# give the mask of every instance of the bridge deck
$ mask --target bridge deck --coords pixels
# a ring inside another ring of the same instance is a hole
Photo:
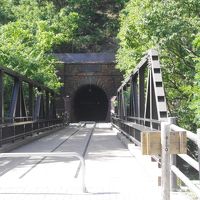
[[[87,193],[82,193],[81,188],[81,178],[79,170],[79,163],[76,159],[62,158],[54,158],[49,157],[41,159],[41,157],[21,158],[0,158],[0,200],[26,200],[33,199],[42,200],[46,199],[51,200],[71,199],[78,200],[90,199],[95,200],[127,200],[160,199],[160,189],[157,185],[156,168],[156,164],[151,162],[147,157],[141,161],[136,155],[132,155],[126,147],[121,142],[117,137],[116,131],[111,130],[108,124],[97,124],[92,135],[91,125],[79,129],[75,126],[71,126],[19,148],[12,152],[63,152],[74,151],[81,154],[85,153],[86,165],[86,181]],[[185,200],[184,195],[172,195],[172,199],[178,199]],[[92,136],[87,149],[86,149],[90,136]]]

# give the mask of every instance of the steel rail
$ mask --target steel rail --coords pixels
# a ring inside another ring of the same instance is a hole
[[[62,145],[66,142],[74,135],[78,132],[79,132],[81,128],[78,129],[74,131],[65,139],[58,144],[55,148],[50,151],[50,152],[54,152]],[[47,157],[44,157],[41,159],[36,163],[28,170],[20,177],[22,177],[26,175],[28,173],[33,169],[45,159]]]
[[[89,144],[94,131],[96,127],[96,122],[90,121],[85,121],[80,123],[84,123],[86,127],[86,124],[92,124],[93,126],[91,129],[91,131],[88,138],[86,137],[87,140],[86,141],[82,154],[83,158],[85,158],[85,154],[86,155]],[[75,176],[77,179],[80,170],[81,164],[79,163]]]
[[[26,152],[24,153],[2,153],[0,154],[0,158],[6,158],[10,157],[14,158],[25,157],[39,157],[37,156],[46,157],[67,157],[69,158],[74,157],[79,159],[81,163],[82,169],[82,190],[84,193],[87,192],[85,182],[85,161],[83,157],[83,156],[75,152],[36,152],[32,153]]]

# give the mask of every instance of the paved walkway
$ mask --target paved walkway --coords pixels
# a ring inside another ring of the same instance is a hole
[[[0,158],[0,199],[3,200],[78,200],[132,200],[160,199],[160,189],[157,185],[157,179],[156,175],[157,171],[156,163],[150,162],[150,158],[139,155],[139,150],[133,146],[135,149],[135,154],[131,154],[128,150],[117,137],[117,132],[110,129],[110,124],[97,124],[88,147],[86,154],[86,181],[87,193],[82,193],[81,188],[81,170],[79,173],[79,163],[76,159],[62,158],[43,158],[39,157],[23,158]],[[19,148],[12,152],[49,152],[53,151],[58,152],[62,152],[75,151],[79,153],[84,152],[83,148],[88,140],[88,135],[92,131],[87,127],[76,133],[77,127],[71,126]],[[184,196],[172,195],[172,199],[178,199],[185,200]]]

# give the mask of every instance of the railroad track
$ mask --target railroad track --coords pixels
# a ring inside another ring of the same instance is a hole
[[[67,137],[62,140],[55,146],[49,151],[51,152],[72,152],[79,153],[84,159],[87,152],[88,147],[93,133],[96,126],[96,124],[95,122],[91,122],[87,121],[89,122],[81,122],[76,126],[73,128],[76,129],[72,131]],[[22,178],[25,176],[40,164],[48,157],[44,157],[40,159],[35,163],[18,178]],[[81,166],[81,161],[78,165],[76,172],[74,176],[76,178],[78,177]],[[70,126],[68,131],[70,131]],[[81,149],[80,147],[81,144]]]

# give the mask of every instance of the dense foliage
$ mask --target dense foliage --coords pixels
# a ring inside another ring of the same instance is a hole
[[[119,12],[122,8],[124,4],[127,0],[54,0],[54,4],[56,5],[58,9],[63,8],[68,12],[74,12],[78,13],[79,18],[78,23],[78,28],[73,38],[73,40],[70,44],[68,43],[67,45],[64,43],[57,48],[56,51],[81,52],[86,52],[90,51],[92,52],[105,51],[116,49],[116,37],[118,30],[119,25],[118,20]]]
[[[200,35],[199,37],[200,17],[199,12],[200,8],[200,4],[199,0],[183,0],[179,1],[173,0],[169,1],[151,0],[130,0],[122,11],[120,18],[120,31],[118,35],[120,47],[117,54],[118,64],[118,68],[127,73],[133,68],[142,56],[142,54],[150,48],[157,48],[160,52],[168,104],[171,115],[179,116],[179,124],[189,129],[196,130],[196,124],[200,124],[200,62],[199,58],[200,48]]]
[[[199,56],[196,59],[196,65],[195,82],[193,89],[192,87],[193,91],[193,98],[191,107],[194,111],[195,112],[196,120],[197,123],[200,127],[200,58]],[[194,42],[194,46],[198,49],[196,49],[198,53],[198,55],[200,54],[200,33],[199,35],[197,35],[195,40]]]
[[[0,28],[0,64],[9,67],[22,73],[29,77],[47,85],[52,88],[58,88],[60,85],[58,78],[55,73],[55,59],[51,56],[52,48],[62,42],[71,40],[74,32],[77,28],[77,23],[78,15],[72,12],[66,15],[64,9],[57,10],[53,3],[39,3],[35,0],[7,1],[0,1],[5,5],[0,7],[5,9],[0,13],[5,17],[1,19],[2,26]]]
[[[11,68],[50,87],[55,89],[60,87],[59,79],[56,75],[56,60],[52,56],[52,52],[74,52],[97,51],[104,49],[111,48],[115,42],[115,34],[117,31],[118,25],[117,16],[125,0],[52,0],[0,0],[0,64]]]

